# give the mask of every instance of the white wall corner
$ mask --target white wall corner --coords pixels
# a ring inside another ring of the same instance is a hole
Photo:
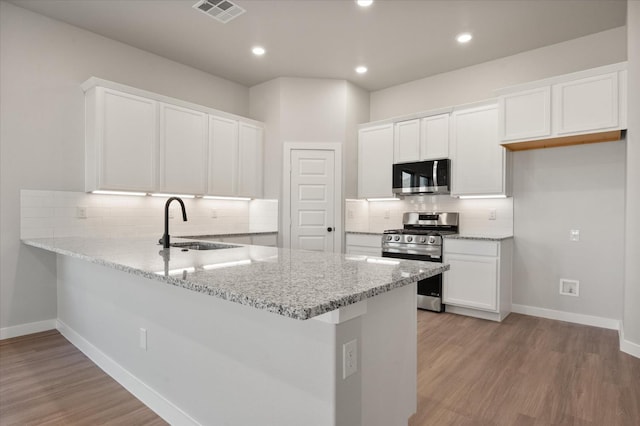
[[[620,330],[620,320],[601,317],[562,311],[517,304],[512,304],[512,312],[527,315],[562,321],[585,325],[609,329],[616,330]]]
[[[625,323],[621,322],[619,331],[620,345],[620,350],[628,354],[637,358],[640,358],[640,344],[625,339],[624,332],[624,324]]]
[[[2,340],[32,334],[56,329],[56,319],[51,319],[12,326],[0,328],[0,340]]]

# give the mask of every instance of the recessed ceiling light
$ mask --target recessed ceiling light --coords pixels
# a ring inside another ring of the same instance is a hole
[[[366,73],[368,70],[366,66],[357,66],[355,70],[357,73],[362,74]]]
[[[363,7],[367,7],[373,4],[373,0],[357,0],[356,2],[359,6]]]
[[[261,56],[265,54],[266,50],[262,47],[258,46],[252,48],[252,53],[257,56]]]
[[[472,35],[469,33],[462,33],[457,35],[456,40],[460,43],[465,43],[469,42],[472,38]]]

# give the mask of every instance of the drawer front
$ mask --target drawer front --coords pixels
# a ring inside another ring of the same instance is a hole
[[[346,245],[348,246],[352,245],[355,246],[362,246],[374,248],[381,250],[382,244],[382,235],[372,235],[358,234],[354,234],[346,233]]]
[[[483,256],[499,256],[499,242],[493,241],[470,240],[456,239],[445,239],[444,244],[445,262],[446,260],[446,254],[452,253]]]

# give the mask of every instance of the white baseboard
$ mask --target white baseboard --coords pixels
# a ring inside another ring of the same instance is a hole
[[[46,320],[13,326],[8,327],[0,328],[0,340],[2,340],[31,334],[56,329],[56,319],[49,319],[51,320]]]
[[[172,425],[201,426],[198,422],[146,384],[132,374],[64,323],[58,319],[57,324],[57,328],[60,333],[89,358],[99,367],[152,410],[166,421]]]
[[[624,352],[637,358],[640,358],[640,345],[625,339],[624,332],[624,325],[622,322],[621,325],[619,334],[620,340],[620,350]]]
[[[557,320],[591,326],[616,330],[620,330],[620,321],[615,319],[579,314],[570,312],[560,311],[542,308],[524,305],[512,304],[512,312],[527,315]]]

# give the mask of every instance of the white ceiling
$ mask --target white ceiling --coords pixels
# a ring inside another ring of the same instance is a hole
[[[359,8],[353,0],[235,0],[247,12],[225,25],[191,7],[197,0],[11,0],[17,5],[247,86],[251,86],[280,76],[346,79],[365,89],[372,91],[616,27],[626,25],[626,0],[496,0],[447,1],[424,0],[376,0],[370,8]],[[472,32],[475,38],[466,45],[458,45],[454,38],[462,31]],[[263,45],[268,51],[264,57],[254,57],[249,50],[255,45]],[[353,69],[360,64],[368,65],[369,73],[358,76]]]

